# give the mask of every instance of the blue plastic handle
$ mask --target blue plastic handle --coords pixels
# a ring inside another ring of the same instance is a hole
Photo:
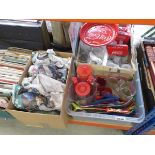
[[[114,97],[104,99],[98,100],[90,104],[92,105],[93,104],[97,104],[95,105],[100,104],[104,102],[115,102],[119,100],[119,97],[113,96]],[[89,105],[89,104],[88,103],[88,105]]]

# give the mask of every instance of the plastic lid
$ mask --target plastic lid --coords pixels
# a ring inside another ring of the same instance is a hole
[[[89,76],[91,76],[93,73],[93,71],[90,65],[85,65],[87,64],[83,65],[79,65],[77,68],[77,72],[78,76],[86,78]]]
[[[87,23],[83,25],[80,31],[80,38],[84,43],[89,45],[92,46],[97,47],[106,45],[112,42],[116,38],[118,31],[118,24],[97,24],[91,23]]]
[[[75,87],[75,92],[76,92],[78,96],[83,97],[89,95],[90,93],[91,87],[90,89],[90,84],[89,84],[86,82],[82,82],[78,83]]]

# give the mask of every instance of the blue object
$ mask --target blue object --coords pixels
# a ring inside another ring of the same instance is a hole
[[[118,98],[118,99],[120,98],[109,93],[106,93],[103,97],[105,98],[103,99],[110,98]]]
[[[24,98],[25,97],[28,101],[33,101],[34,99],[34,98],[38,95],[31,92],[26,92],[22,94]]]
[[[99,100],[96,101],[91,103],[91,105],[95,105],[104,103],[105,101],[106,103],[109,102],[109,103],[119,101],[119,97],[116,97],[114,96],[112,97]],[[89,105],[89,104],[88,103],[88,105]]]
[[[147,114],[143,122],[139,124],[136,125],[126,132],[126,135],[140,135],[145,133],[155,128],[155,108],[153,108],[149,114]]]

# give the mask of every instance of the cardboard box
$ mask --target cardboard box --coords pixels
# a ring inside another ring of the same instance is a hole
[[[131,58],[129,59],[131,62],[132,69],[119,68],[107,66],[103,66],[99,65],[91,64],[90,65],[92,68],[95,75],[108,75],[116,77],[119,76],[127,78],[130,80],[133,79],[136,72],[136,57],[134,51],[134,49],[131,50],[133,50],[132,53],[133,53]],[[77,66],[81,64],[85,64],[83,63],[81,63],[77,61],[76,60],[76,64]]]
[[[5,54],[6,53],[10,51],[11,52],[16,52],[18,54],[25,53],[29,55],[29,59],[27,63],[27,65],[26,63],[22,69],[21,76],[20,74],[19,81],[16,83],[20,84],[21,84],[21,83],[23,79],[26,75],[30,66],[32,63],[32,50],[25,49],[21,48],[14,47],[10,47],[6,50],[0,50],[4,52],[2,56],[1,55],[0,63],[2,63],[1,58],[2,60],[2,58]],[[9,64],[10,67],[12,67],[12,64]]]
[[[134,76],[136,72],[136,62],[137,64],[136,57],[136,53],[133,46],[133,36],[132,34],[129,46],[129,50],[131,54],[129,58],[129,61],[132,67],[132,69],[116,68],[108,66],[103,66],[92,64],[91,65],[93,69],[94,73],[94,74],[98,74],[98,72],[102,74],[114,76],[121,76],[125,77],[129,79],[133,79]],[[74,51],[74,56],[77,56],[79,45],[79,32],[82,25],[83,24],[78,24],[73,22],[70,24],[69,33],[70,39],[71,41],[72,51]],[[77,62],[77,65],[82,64],[79,62]]]
[[[10,47],[6,50],[3,50],[5,54],[6,51],[10,51],[19,52],[30,54],[30,58],[27,64],[26,65],[22,75],[21,76],[18,82],[18,84],[22,84],[21,83],[23,79],[27,74],[29,68],[32,63],[32,51],[30,50],[19,48],[14,47]],[[5,110],[7,109],[0,109],[0,117],[6,119],[14,118]]]
[[[32,63],[32,50],[25,49],[21,48],[14,47],[10,47],[6,50],[2,50],[4,51],[4,53],[8,51],[20,53],[25,53],[30,55],[30,58],[28,62],[25,66],[23,73],[20,78],[18,82],[20,85],[23,79],[26,75],[30,66]]]
[[[18,83],[21,84],[21,82],[22,82],[24,77],[27,75],[28,70],[32,63],[32,50],[25,49],[21,48],[11,47],[6,50],[10,51],[19,52],[30,54],[30,58],[28,62],[25,67],[23,74],[22,74]]]
[[[44,128],[42,127],[57,128],[65,128],[68,120],[68,116],[65,109],[65,103],[67,100],[66,95],[67,97],[67,91],[66,91],[68,88],[69,79],[67,78],[66,86],[65,90],[64,97],[61,109],[60,115],[56,115],[48,114],[37,113],[25,112],[16,110],[12,103],[10,101],[10,104],[8,108],[7,107],[7,112],[11,114],[13,116],[19,121],[28,126],[39,127]],[[57,55],[65,58],[73,56],[72,55],[71,53],[61,52],[56,52]],[[68,76],[69,77],[71,73],[69,69]]]

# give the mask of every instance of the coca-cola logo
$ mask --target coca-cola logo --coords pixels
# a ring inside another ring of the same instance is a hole
[[[108,41],[112,39],[113,33],[112,29],[111,29],[106,26],[107,27],[103,26],[96,26],[98,27],[93,27],[87,31],[85,39],[96,40],[103,40]]]

